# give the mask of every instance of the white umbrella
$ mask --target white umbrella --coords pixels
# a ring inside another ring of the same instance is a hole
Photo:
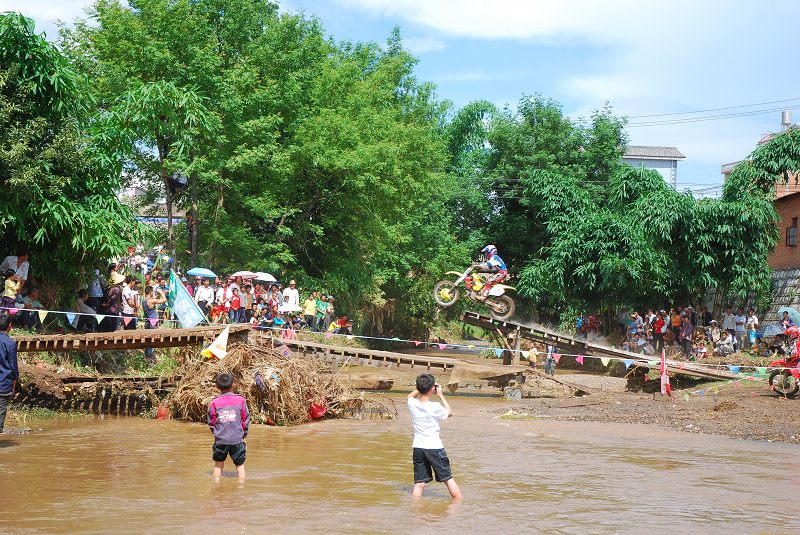
[[[279,312],[283,313],[287,313],[298,312],[302,310],[302,307],[298,305],[290,304],[283,304],[279,306]]]
[[[262,272],[256,272],[254,278],[257,280],[267,282],[277,282],[277,279],[275,277],[268,273]]]
[[[233,279],[237,277],[241,277],[244,279],[252,279],[257,277],[257,274],[250,271],[244,270],[243,271],[239,271],[232,274],[229,278]]]

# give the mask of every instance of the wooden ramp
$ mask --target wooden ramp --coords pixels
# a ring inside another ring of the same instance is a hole
[[[17,342],[18,352],[27,352],[46,351],[53,352],[118,350],[169,347],[176,347],[196,345],[212,340],[222,332],[226,327],[230,327],[230,341],[246,336],[252,331],[249,325],[216,325],[185,329],[141,329],[96,333],[57,335],[11,336]]]
[[[650,368],[649,362],[659,357],[645,356],[640,354],[590,343],[537,325],[526,326],[506,321],[501,321],[473,312],[465,312],[461,319],[465,323],[483,328],[489,331],[499,332],[505,335],[513,334],[517,337],[552,346],[564,354],[608,357],[616,359],[632,360],[637,367],[644,368]],[[714,380],[741,379],[741,375],[735,374],[726,369],[719,369],[708,366],[699,366],[692,363],[667,360],[668,371],[672,373]]]
[[[408,354],[352,347],[334,346],[303,340],[286,340],[272,335],[263,331],[258,331],[252,336],[261,343],[268,343],[278,347],[284,345],[294,352],[305,357],[313,357],[334,364],[342,365],[347,362],[353,365],[358,365],[378,367],[407,367],[424,371],[434,371],[442,373],[451,373],[454,366],[461,361],[451,358]]]

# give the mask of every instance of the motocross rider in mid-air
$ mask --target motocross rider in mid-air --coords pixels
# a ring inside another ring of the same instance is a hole
[[[497,284],[505,280],[508,275],[508,270],[506,264],[498,254],[496,246],[490,244],[484,247],[480,252],[486,254],[487,258],[485,262],[475,264],[475,272],[479,274],[484,275],[485,283],[476,297],[480,301],[485,300],[487,294],[493,285]]]

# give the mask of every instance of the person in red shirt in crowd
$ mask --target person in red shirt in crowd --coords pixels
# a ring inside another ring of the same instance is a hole
[[[229,318],[231,323],[243,323],[245,319],[241,318],[243,310],[241,304],[241,297],[239,293],[239,289],[234,287],[232,290],[232,295],[230,301],[230,307]]]
[[[336,320],[336,329],[334,330],[334,334],[341,334],[352,335],[352,330],[353,324],[348,321],[348,315],[343,315]]]

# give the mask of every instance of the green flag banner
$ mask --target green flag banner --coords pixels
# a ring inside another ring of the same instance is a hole
[[[194,301],[174,271],[170,270],[170,292],[168,300],[169,305],[183,328],[190,328],[199,324],[206,319],[203,313]]]

